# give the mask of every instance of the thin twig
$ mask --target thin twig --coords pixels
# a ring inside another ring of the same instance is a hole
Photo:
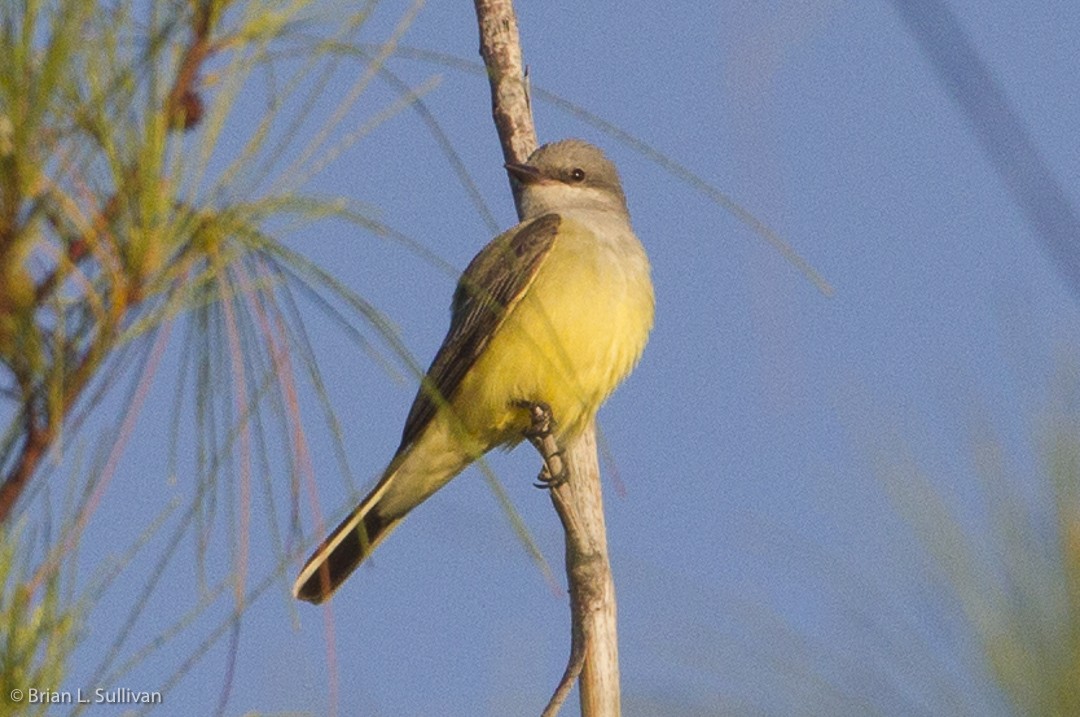
[[[526,80],[516,18],[511,0],[474,0],[480,35],[480,53],[487,69],[492,99],[492,115],[502,147],[505,162],[524,162],[538,145]],[[516,205],[518,201],[518,185],[510,182]]]
[[[568,476],[565,486],[552,492],[552,499],[558,511],[560,502],[572,507],[574,522],[566,532],[567,548],[567,571],[574,630],[580,630],[585,655],[583,669],[579,680],[581,717],[619,717],[621,710],[617,634],[617,621],[615,589],[608,554],[601,488],[595,424],[591,420],[581,434],[573,438],[563,447]]]
[[[191,41],[184,51],[175,80],[167,99],[166,110],[171,128],[188,130],[197,125],[203,116],[204,105],[198,89],[200,71],[204,63],[213,53],[213,49],[210,38],[213,27],[215,9],[213,0],[203,0],[195,5],[192,21]]]
[[[581,534],[577,528],[571,487],[567,484],[568,474],[567,466],[554,435],[554,421],[549,408],[543,404],[530,404],[521,401],[520,406],[530,411],[531,425],[524,435],[541,456],[543,463],[539,487],[547,487],[551,492],[552,502],[568,537],[566,543],[568,571],[572,561],[571,554],[577,552],[569,536]],[[583,670],[586,654],[585,646],[584,621],[581,617],[581,603],[571,595],[572,632],[571,651],[567,666],[551,698],[542,713],[541,717],[555,717]]]
[[[28,411],[26,439],[19,454],[19,458],[14,468],[5,478],[0,486],[0,525],[5,521],[18,498],[22,493],[51,442],[51,434],[48,428],[39,426]]]

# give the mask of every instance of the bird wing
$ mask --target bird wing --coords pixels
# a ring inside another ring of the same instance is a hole
[[[450,329],[425,376],[407,417],[398,454],[417,439],[435,414],[437,408],[451,399],[467,372],[475,363],[499,327],[531,285],[539,269],[554,243],[562,219],[558,214],[547,214],[496,237],[472,260],[459,281],[453,297]]]

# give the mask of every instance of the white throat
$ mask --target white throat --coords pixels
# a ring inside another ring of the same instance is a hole
[[[521,201],[523,220],[527,220],[549,213],[575,213],[581,211],[610,213],[624,218],[629,224],[629,216],[621,198],[609,192],[593,187],[574,186],[559,182],[544,182],[526,186],[522,194]]]

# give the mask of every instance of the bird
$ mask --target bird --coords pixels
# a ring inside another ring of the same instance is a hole
[[[539,146],[524,163],[504,164],[519,189],[519,224],[491,240],[470,262],[453,292],[449,330],[422,382],[406,419],[400,444],[377,484],[310,556],[294,582],[294,597],[316,604],[324,602],[413,509],[494,447],[513,448],[530,429],[530,406],[542,406],[550,412],[556,442],[563,446],[592,423],[601,405],[638,364],[653,325],[655,304],[649,259],[633,230],[617,168],[598,147],[579,139],[568,139]]]

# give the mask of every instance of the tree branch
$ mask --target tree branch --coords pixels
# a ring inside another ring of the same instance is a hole
[[[568,443],[563,452],[569,477],[565,484],[552,489],[552,500],[566,528],[567,522],[560,504],[567,506],[576,522],[566,529],[566,557],[574,632],[581,632],[584,664],[579,683],[581,712],[583,717],[617,717],[620,713],[620,695],[615,588],[608,555],[597,448],[595,424],[591,420],[582,434]]]
[[[536,148],[538,143],[532,116],[525,68],[523,64],[516,18],[511,0],[474,0],[480,35],[480,52],[487,70],[491,90],[493,118],[502,147],[505,162],[522,163]],[[511,180],[510,186],[520,217],[519,186]]]
[[[553,435],[555,424],[549,408],[541,404],[522,404],[530,410],[532,423],[525,436],[541,455],[544,465],[540,479],[550,489],[552,502],[566,533],[566,562],[570,593],[572,628],[571,654],[563,676],[541,717],[554,717],[577,679],[581,678],[581,712],[585,717],[618,715],[620,711],[615,600],[614,585],[608,560],[594,425],[591,421],[581,437],[571,442],[569,452],[560,449]]]

